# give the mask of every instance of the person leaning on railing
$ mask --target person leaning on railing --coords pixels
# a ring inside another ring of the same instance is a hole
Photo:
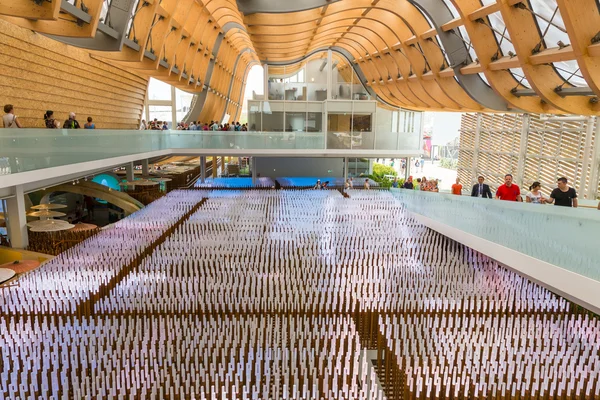
[[[557,206],[571,207],[576,208],[578,207],[578,202],[576,190],[568,185],[568,181],[566,177],[560,177],[557,181],[557,187],[551,193],[550,198],[546,201],[551,204],[553,203]]]

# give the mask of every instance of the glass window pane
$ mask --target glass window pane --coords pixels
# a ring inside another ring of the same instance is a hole
[[[455,18],[459,16],[459,14],[457,10],[451,0],[443,0],[446,5],[452,14]]]
[[[148,100],[171,100],[171,85],[168,84],[153,78],[150,78],[149,86],[148,91]]]
[[[155,119],[160,122],[167,122],[167,126],[172,129],[172,106],[155,106],[149,105],[149,121],[153,121]]]
[[[370,96],[368,92],[362,84],[356,73],[352,67],[353,66],[349,66],[352,72],[352,100],[370,100]]]
[[[322,132],[323,128],[322,126],[323,122],[323,114],[321,113],[312,112],[308,112],[307,116],[307,120],[306,131],[309,132]]]
[[[248,109],[248,131],[262,131],[261,114],[261,108],[262,104],[258,101],[248,101],[247,105]]]
[[[176,96],[177,118],[178,123],[184,120],[183,119],[187,114],[189,112],[191,103],[193,99],[194,95],[178,89],[176,89]]]
[[[288,132],[304,132],[306,129],[306,112],[286,112],[285,119],[287,125],[286,130]]]

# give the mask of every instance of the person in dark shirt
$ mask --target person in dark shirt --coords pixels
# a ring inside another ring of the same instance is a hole
[[[403,188],[408,189],[413,189],[413,180],[412,176],[409,176],[409,177],[405,183],[404,182]]]
[[[484,183],[484,177],[479,175],[478,180],[478,184],[473,185],[471,195],[473,197],[487,198],[491,199],[492,198],[492,194],[490,189],[488,185]]]
[[[574,188],[568,186],[568,181],[566,177],[560,177],[557,181],[557,187],[551,192],[550,199],[546,202],[550,203],[554,203],[554,205],[559,206],[572,207],[577,208],[578,206],[577,194]]]
[[[75,118],[76,118],[76,114],[73,112],[72,111],[69,115],[69,119],[66,120],[63,126],[64,129],[80,129],[80,126],[78,122]]]

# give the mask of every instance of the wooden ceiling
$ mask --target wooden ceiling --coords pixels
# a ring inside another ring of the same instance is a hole
[[[89,50],[97,57],[146,76],[152,76],[190,92],[207,93],[215,112],[223,108],[231,115],[238,115],[246,73],[254,63],[296,63],[315,51],[332,49],[342,56],[338,65],[339,72],[357,70],[372,93],[389,105],[419,110],[472,111],[518,111],[600,115],[600,13],[596,0],[546,0],[562,18],[567,36],[562,44],[546,43],[530,0],[378,0],[344,0],[308,10],[286,13],[256,13],[243,16],[234,0],[137,0],[124,34],[126,38],[116,50]],[[73,38],[98,38],[99,31],[106,36],[104,0],[85,0],[85,17],[80,0],[73,0],[75,12],[64,1],[0,0],[0,14],[14,24],[69,40]],[[555,65],[559,62],[575,63],[587,86],[575,87],[558,73]],[[446,52],[444,45],[457,37],[464,48]],[[503,21],[506,30],[498,32],[491,22],[494,18]],[[449,17],[435,18],[434,7],[442,7]],[[501,50],[504,36],[512,43],[514,51]],[[459,50],[466,55],[457,63],[455,53]],[[516,69],[524,78],[514,78]]]

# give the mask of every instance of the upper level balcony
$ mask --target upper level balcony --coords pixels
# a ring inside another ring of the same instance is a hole
[[[0,189],[26,183],[78,173],[82,175],[95,170],[106,169],[134,161],[168,155],[202,155],[282,157],[404,157],[420,154],[420,133],[369,132],[373,140],[366,141],[366,132],[359,135],[342,132],[266,132],[160,131],[76,130],[18,129],[1,129],[0,134]]]

